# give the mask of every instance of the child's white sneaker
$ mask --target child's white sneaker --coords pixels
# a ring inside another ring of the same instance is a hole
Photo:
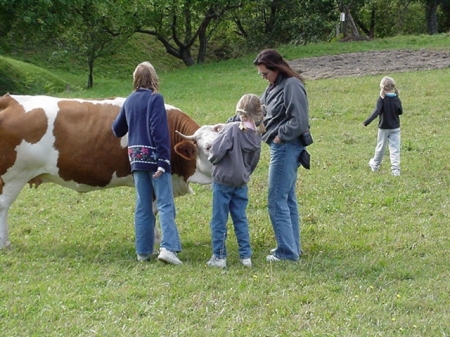
[[[152,255],[152,254],[143,255],[141,254],[137,254],[137,261],[140,262],[149,261],[151,259]]]
[[[395,169],[391,171],[391,174],[394,176],[400,176],[400,171],[401,170]]]
[[[378,171],[379,167],[380,166],[376,165],[373,158],[371,158],[368,164],[369,164],[370,168],[371,168],[372,172],[374,172]]]
[[[226,266],[226,259],[223,259],[217,258],[214,254],[209,261],[206,264],[211,267],[221,268],[225,268]]]
[[[168,264],[168,263],[176,265],[178,265],[182,264],[182,263],[177,256],[178,255],[174,252],[170,251],[165,248],[161,248],[160,250],[160,254],[158,256],[158,260],[164,263]]]
[[[242,262],[243,266],[248,267],[252,267],[252,263],[251,258],[243,258],[245,259],[241,259],[241,264]]]
[[[271,254],[267,256],[266,255],[266,260],[269,262],[278,262],[282,260],[278,258],[275,255]]]

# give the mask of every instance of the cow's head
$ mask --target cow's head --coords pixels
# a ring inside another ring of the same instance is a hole
[[[189,183],[190,182],[202,184],[207,184],[211,183],[212,165],[209,161],[208,158],[213,141],[217,138],[218,134],[213,125],[206,125],[201,127],[192,135],[185,135],[176,130],[176,133],[186,140],[175,145],[175,151],[186,159],[192,159],[195,155],[196,159],[196,167],[195,174],[188,178]]]

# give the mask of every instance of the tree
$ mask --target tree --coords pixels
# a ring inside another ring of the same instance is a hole
[[[17,18],[18,13],[17,8],[17,6],[15,6],[14,1],[6,0],[0,0],[0,37],[5,37],[11,30],[15,21]]]
[[[266,47],[273,47],[280,44],[295,43],[307,43],[327,39],[334,30],[333,18],[335,9],[334,0],[325,0],[321,1],[311,0],[268,0],[254,1],[247,1],[245,5],[234,13],[234,21],[236,25],[236,31],[237,35],[245,39],[248,46],[253,49],[258,49]]]
[[[135,31],[139,33],[148,34],[154,36],[162,43],[169,54],[182,60],[187,66],[191,66],[196,63],[202,63],[205,61],[208,42],[213,32],[221,21],[225,19],[225,13],[242,5],[241,0],[199,0],[195,1],[189,0],[160,0],[153,3],[147,4],[142,3],[142,6],[136,14],[138,23],[138,27]],[[193,51],[196,46],[197,57],[194,62]]]
[[[423,0],[423,1],[425,5],[425,15],[427,23],[427,30],[428,34],[432,35],[438,33],[437,14],[438,9],[439,5],[444,1],[442,0]]]
[[[0,33],[9,34],[11,40],[17,41],[21,40],[35,48],[36,45],[56,45],[56,49],[60,53],[66,52],[72,55],[74,59],[79,59],[87,63],[88,69],[88,75],[87,88],[91,88],[94,82],[93,77],[94,64],[96,59],[105,55],[113,53],[134,33],[135,28],[134,13],[128,9],[133,7],[133,2],[125,0],[0,0],[6,2],[5,11],[0,12],[0,18],[4,18],[6,14],[10,16],[6,22],[0,22]]]
[[[446,32],[450,31],[450,0],[444,0],[442,4],[441,5],[441,10],[440,14],[438,18],[438,22],[439,26],[438,25],[438,30],[442,32]]]
[[[358,11],[362,7],[371,0],[340,0],[338,6],[339,11],[345,15],[345,20],[343,24],[343,32],[344,38],[351,36],[355,37],[359,37],[360,35],[358,28],[358,26],[368,35],[370,34],[370,29],[367,29],[365,25],[362,22],[357,16]],[[357,25],[358,21],[361,24]]]
[[[70,28],[57,37],[60,46],[80,58],[84,58],[88,66],[88,75],[87,88],[91,88],[94,83],[93,79],[94,63],[97,58],[116,52],[124,42],[132,36],[135,30],[132,12],[128,11],[130,3],[126,1],[116,1],[77,0],[69,2],[67,9],[70,14],[69,19]]]
[[[56,1],[38,0],[0,0],[0,36],[6,38],[5,40],[13,40],[17,46],[22,43],[33,43],[37,41],[44,41],[53,35],[59,25],[55,24],[57,17],[64,17],[64,10],[60,13],[54,11],[60,6],[53,6]]]

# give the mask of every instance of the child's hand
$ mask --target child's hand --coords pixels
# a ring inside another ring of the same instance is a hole
[[[154,173],[153,178],[157,178],[161,176],[163,172],[164,171],[158,170]]]
[[[213,131],[216,132],[220,132],[223,128],[225,124],[221,123],[219,124],[215,124],[213,127]]]

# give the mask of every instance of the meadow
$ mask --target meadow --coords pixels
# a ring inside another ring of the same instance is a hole
[[[158,261],[139,263],[135,261],[133,220],[134,192],[132,188],[119,188],[82,194],[50,184],[34,189],[24,188],[9,212],[10,237],[14,249],[0,251],[0,335],[5,337],[38,336],[303,336],[450,336],[450,266],[449,262],[450,164],[449,97],[450,68],[415,72],[389,73],[397,82],[404,109],[402,119],[401,177],[391,177],[387,156],[379,172],[372,173],[368,165],[376,144],[377,123],[365,127],[361,124],[373,110],[378,94],[381,75],[314,80],[306,83],[310,107],[311,130],[315,143],[308,148],[311,155],[311,170],[299,169],[297,190],[301,214],[301,239],[304,252],[299,262],[267,263],[265,257],[275,243],[267,211],[268,146],[263,143],[261,160],[249,184],[250,203],[248,209],[254,266],[250,270],[240,264],[231,222],[229,226],[227,269],[210,269],[205,264],[211,254],[209,224],[212,194],[209,186],[190,185],[195,193],[176,199],[177,221],[183,246],[181,266],[164,265]],[[161,72],[161,91],[167,103],[178,106],[202,125],[223,122],[234,113],[235,104],[243,93],[261,93],[266,85],[251,64],[254,54],[239,59]],[[334,43],[281,49],[292,58],[372,49],[406,47],[412,38],[405,37],[370,44]],[[131,62],[124,67],[131,69],[128,76],[98,78],[94,89],[58,93],[67,97],[94,97],[127,96],[131,90],[131,73],[136,63]],[[448,41],[424,39],[410,48],[435,48],[449,50]],[[81,84],[84,77],[55,70],[56,74]]]

